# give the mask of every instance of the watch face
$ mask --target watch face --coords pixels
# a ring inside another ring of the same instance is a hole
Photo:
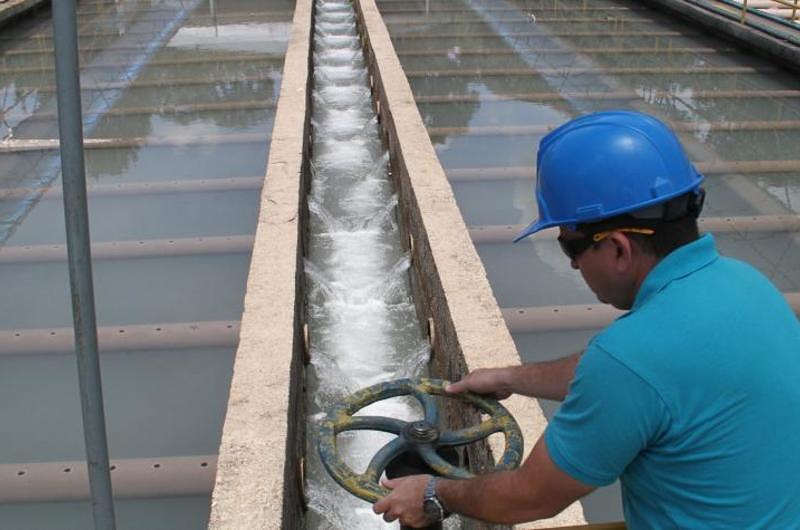
[[[437,522],[443,520],[443,514],[441,508],[435,500],[431,499],[425,499],[423,503],[423,511],[428,518],[432,521]]]

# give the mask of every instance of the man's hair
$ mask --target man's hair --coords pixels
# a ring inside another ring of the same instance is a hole
[[[697,217],[702,206],[702,198],[698,208],[691,207],[680,216],[669,220],[653,219],[643,219],[634,215],[625,214],[596,222],[579,224],[575,227],[579,232],[590,235],[605,231],[623,228],[648,228],[655,231],[652,235],[639,234],[630,232],[624,233],[628,238],[635,242],[642,251],[659,259],[663,258],[676,249],[700,238]]]

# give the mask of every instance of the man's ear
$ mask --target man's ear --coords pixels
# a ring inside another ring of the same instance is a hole
[[[625,272],[630,269],[633,258],[634,248],[633,250],[631,240],[621,232],[612,232],[608,237],[613,248],[614,256],[614,264],[618,272]]]

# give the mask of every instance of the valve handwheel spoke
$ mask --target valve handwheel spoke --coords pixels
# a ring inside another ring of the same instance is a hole
[[[409,444],[403,438],[398,437],[385,445],[374,455],[368,466],[366,471],[363,476],[366,480],[378,484],[381,475],[394,458],[409,450]]]
[[[432,425],[438,425],[438,406],[434,397],[428,393],[422,392],[415,392],[414,395],[423,406],[424,412],[424,420]]]
[[[398,435],[399,436],[408,423],[404,421],[380,416],[352,416],[341,422],[337,428],[337,433],[352,430],[369,430],[380,431]]]
[[[438,476],[454,479],[464,479],[473,478],[475,475],[466,469],[451,464],[441,457],[431,445],[425,445],[415,448],[417,452],[431,469],[435,471]]]
[[[504,453],[495,467],[495,471],[515,469],[522,460],[523,442],[519,427],[506,408],[494,399],[470,393],[451,395],[445,393],[446,381],[431,379],[401,379],[371,386],[355,393],[334,406],[319,427],[319,451],[322,462],[329,473],[339,484],[353,494],[370,502],[375,502],[390,492],[379,484],[380,477],[391,462],[402,453],[415,452],[437,474],[444,477],[462,479],[474,476],[470,471],[450,464],[437,452],[437,448],[467,445],[499,432],[504,433],[506,445]],[[342,461],[337,452],[336,437],[339,433],[352,430],[377,430],[399,436],[381,448],[373,457],[364,474],[356,474]],[[438,428],[439,410],[436,396],[444,396],[465,401],[491,417],[478,425],[449,432],[440,432]],[[374,402],[405,395],[414,396],[424,408],[424,420],[410,422],[379,416],[355,416],[358,411]]]
[[[494,420],[488,420],[482,422],[478,425],[444,433],[441,435],[438,442],[440,446],[457,446],[464,445],[478,441],[503,430],[502,425]]]

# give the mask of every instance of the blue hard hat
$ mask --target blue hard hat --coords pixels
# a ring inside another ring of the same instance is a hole
[[[676,135],[661,121],[651,116],[633,111],[616,110],[594,113],[571,120],[545,136],[540,142],[537,160],[537,180],[535,194],[539,210],[539,218],[535,220],[515,238],[515,242],[543,229],[562,225],[573,228],[580,223],[589,223],[645,209],[698,189],[704,178],[689,161]]]

